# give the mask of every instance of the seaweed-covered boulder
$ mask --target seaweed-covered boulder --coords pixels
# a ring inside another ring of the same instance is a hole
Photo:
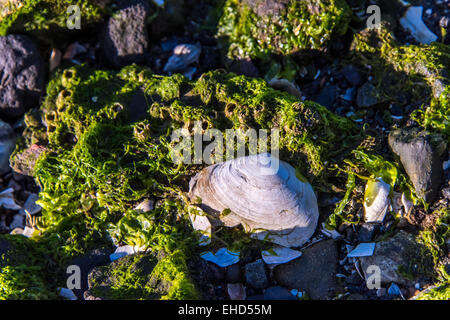
[[[122,1],[119,6],[118,10],[107,22],[101,34],[100,39],[101,49],[104,57],[112,66],[119,68],[133,63],[142,64],[144,63],[149,43],[147,28],[147,18],[150,11],[150,7],[146,0],[131,0],[127,1]]]
[[[399,157],[406,172],[414,185],[417,195],[422,198],[427,202],[432,202],[438,194],[441,182],[442,174],[442,157],[446,150],[446,143],[441,135],[429,133],[418,128],[406,128],[393,131],[389,134],[389,144],[395,154]]]
[[[127,299],[149,299],[153,300],[157,299],[177,297],[183,299],[193,299],[197,297],[196,290],[188,280],[176,276],[173,272],[174,265],[172,261],[178,258],[175,256],[168,256],[161,252],[157,254],[149,253],[141,253],[133,255],[129,255],[114,261],[108,265],[96,267],[89,273],[88,280],[89,289],[84,294],[85,300],[104,300]]]
[[[10,35],[6,36],[0,36],[0,68],[2,71],[0,74],[0,116],[10,118],[16,118],[20,116],[31,107],[37,105],[39,98],[43,91],[45,74],[43,61],[33,40],[27,36],[21,35]]]
[[[414,285],[418,279],[425,277],[430,274],[433,264],[432,257],[427,255],[427,250],[419,243],[415,240],[414,236],[404,231],[400,231],[391,238],[377,243],[375,250],[372,256],[360,258],[362,269],[365,275],[366,279],[371,276],[373,271],[369,267],[373,265],[380,268],[380,280],[382,285],[387,285],[392,282],[407,286]]]
[[[276,68],[277,62],[273,55],[289,56],[305,49],[316,49],[325,50],[330,43],[331,39],[345,34],[352,14],[350,7],[342,0],[321,1],[277,0],[229,0],[225,3],[219,24],[218,35],[221,40],[225,53],[228,57],[234,60],[248,58],[263,60],[264,73],[268,72],[270,68]],[[297,68],[293,66],[286,66],[290,63],[286,59],[283,63],[285,71],[292,72],[287,69]]]

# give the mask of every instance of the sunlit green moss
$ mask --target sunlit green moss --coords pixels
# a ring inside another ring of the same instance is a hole
[[[263,60],[264,74],[278,65],[273,55],[283,56],[278,76],[286,78],[290,80],[296,72],[296,65],[287,56],[304,49],[322,49],[326,47],[333,36],[339,36],[346,33],[352,13],[350,7],[343,0],[297,1],[289,1],[285,4],[277,3],[268,3],[271,7],[268,11],[260,13],[260,8],[266,5],[261,1],[227,0],[223,8],[223,13],[219,22],[218,35],[229,58],[238,59],[248,57]],[[248,4],[252,2],[252,8]]]

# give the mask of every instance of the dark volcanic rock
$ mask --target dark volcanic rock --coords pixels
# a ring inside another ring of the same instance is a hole
[[[109,19],[101,34],[101,49],[104,57],[111,65],[117,68],[134,63],[139,64],[144,64],[149,43],[146,21],[150,11],[147,1],[141,0],[128,0],[120,3],[118,12]]]
[[[406,128],[393,131],[389,134],[389,144],[393,152],[400,157],[401,162],[413,184],[418,195],[423,198],[426,202],[432,202],[439,191],[442,174],[442,162],[441,158],[446,149],[446,143],[440,135],[428,133],[427,131],[423,131],[419,128]]]
[[[44,64],[36,46],[32,39],[23,35],[9,35],[0,38],[0,116],[10,118],[15,118],[19,117],[31,107],[35,106],[38,102],[44,86],[44,76],[45,78]]]
[[[318,243],[304,250],[302,256],[288,263],[276,267],[274,271],[274,276],[279,285],[292,289],[299,289],[306,292],[312,299],[326,299],[333,296],[336,286],[336,272],[338,257],[337,249],[334,240],[329,239]]]
[[[376,105],[381,102],[380,99],[378,90],[371,84],[367,82],[359,88],[357,95],[356,102],[358,106],[363,108],[372,107]]]
[[[264,288],[268,286],[268,281],[265,269],[264,262],[260,259],[256,261],[251,263],[250,263],[245,266],[245,277],[248,284],[253,287],[259,289]]]
[[[412,235],[407,233],[404,231],[400,231],[393,237],[387,240],[379,242],[377,244],[373,255],[369,257],[360,257],[361,265],[366,279],[374,273],[370,269],[368,274],[368,267],[372,265],[378,266],[380,268],[381,284],[388,284],[392,282],[407,286],[413,285],[416,281],[406,278],[402,274],[408,274],[412,276],[416,273],[416,268],[420,267],[424,267],[424,265],[419,265],[421,248]],[[425,264],[425,260],[421,263]]]
[[[0,174],[5,173],[9,168],[9,158],[15,147],[15,135],[14,131],[10,125],[0,120]]]
[[[342,68],[341,72],[344,76],[347,81],[354,87],[356,87],[360,85],[362,81],[362,76],[360,72],[357,68],[352,65],[347,65]]]
[[[260,76],[259,71],[254,64],[250,58],[243,58],[245,59],[240,59],[232,62],[230,66],[230,71],[237,74],[238,75],[244,75],[250,77],[258,77]]]

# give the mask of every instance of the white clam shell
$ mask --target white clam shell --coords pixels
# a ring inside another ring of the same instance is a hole
[[[299,251],[295,250],[285,247],[280,246],[272,247],[273,253],[269,251],[262,251],[262,257],[263,261],[267,264],[281,264],[286,263],[295,259],[301,256],[303,254]]]
[[[226,226],[235,226],[242,224],[247,231],[251,231],[253,236],[259,239],[264,239],[286,247],[298,247],[305,243],[312,235],[317,225],[319,214],[316,197],[310,184],[299,180],[296,176],[294,167],[267,153],[239,158],[210,166],[198,173],[190,182],[190,197],[192,201],[198,197],[202,200],[201,208],[217,220],[211,222],[218,224],[222,223]]]
[[[366,185],[364,199],[365,221],[368,222],[376,222],[381,223],[384,219],[390,205],[389,192],[390,194],[390,185],[384,182],[381,178],[378,178],[374,180],[369,180]]]
[[[408,9],[403,17],[399,20],[402,27],[410,31],[412,36],[419,42],[425,44],[429,44],[437,40],[438,38],[425,24],[422,19],[423,7],[419,6],[413,6]]]

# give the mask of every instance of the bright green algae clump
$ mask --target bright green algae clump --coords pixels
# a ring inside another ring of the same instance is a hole
[[[282,69],[277,75],[291,80],[291,74],[296,68],[289,56],[305,49],[326,49],[332,37],[341,36],[346,33],[352,14],[351,10],[344,0],[296,1],[298,0],[282,1],[240,0],[227,0],[223,8],[223,13],[220,19],[217,35],[221,41],[224,50],[229,58],[234,59],[250,58],[259,60],[261,67],[265,74],[270,69],[271,75],[277,67]],[[279,59],[275,56],[280,56],[282,67],[276,65]]]
[[[198,250],[197,239],[186,216],[188,212],[197,213],[186,197],[188,181],[202,167],[198,165],[178,165],[172,161],[170,153],[174,146],[170,134],[177,128],[192,128],[196,120],[201,121],[203,129],[216,128],[222,131],[233,128],[280,129],[280,156],[296,167],[319,190],[334,182],[327,165],[339,162],[360,141],[359,130],[349,121],[333,114],[323,107],[311,102],[301,102],[286,93],[271,89],[263,79],[254,79],[218,72],[208,72],[196,81],[189,81],[180,75],[168,77],[152,75],[150,70],[134,66],[126,67],[119,72],[95,71],[83,66],[78,66],[59,72],[48,84],[47,95],[39,112],[31,112],[27,117],[28,127],[16,155],[32,142],[37,142],[48,149],[39,158],[34,169],[34,175],[42,189],[39,202],[43,209],[39,226],[44,232],[41,240],[52,245],[56,261],[64,261],[93,247],[108,244],[111,237],[114,242],[145,246],[155,252],[162,250],[174,259],[166,259],[164,267],[155,267],[162,279],[170,279],[173,289],[164,297],[171,298],[185,298],[194,296],[184,260]],[[132,209],[147,196],[156,200],[155,208],[146,214]],[[144,96],[148,105],[141,114],[132,102],[138,96]],[[39,139],[33,136],[32,132],[39,132]]]
[[[74,12],[67,12],[69,5],[75,5],[79,6],[81,17],[81,28],[88,26],[102,21],[102,17],[105,12],[105,5],[100,5],[103,1],[87,0],[26,0],[24,1],[11,1],[9,5],[10,9],[0,13],[0,35],[5,35],[11,33],[30,33],[34,35],[40,35],[44,36],[52,35],[57,36],[60,31],[68,31],[67,26],[67,20]]]

